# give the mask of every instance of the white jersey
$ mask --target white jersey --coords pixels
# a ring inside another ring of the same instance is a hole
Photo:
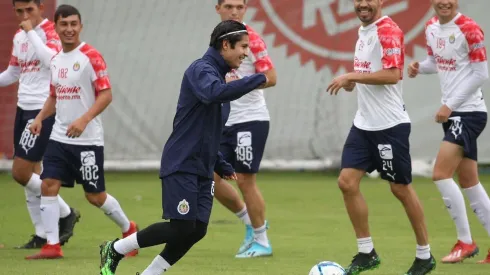
[[[37,110],[42,108],[49,94],[50,86],[50,77],[49,64],[43,64],[39,56],[37,55],[33,45],[25,31],[20,30],[14,35],[12,54],[9,66],[18,67],[20,71],[18,94],[18,105],[21,109],[28,110]],[[54,28],[54,23],[46,19],[33,29],[46,46],[58,53],[61,49],[61,45],[60,40]]]
[[[439,76],[442,93],[441,103],[451,105],[451,98],[461,91],[460,85],[464,85],[466,79],[472,75],[471,63],[486,62],[487,60],[483,32],[477,23],[470,18],[459,13],[452,21],[441,25],[437,17],[432,18],[426,25],[426,35],[428,56],[434,58],[437,67],[437,71]],[[479,87],[466,101],[451,111],[460,112],[487,111],[486,105],[483,97],[481,87]]]
[[[51,96],[56,96],[56,111],[55,122],[50,139],[63,143],[78,145],[91,145],[104,146],[104,137],[102,121],[100,116],[98,116],[88,123],[86,128],[79,138],[70,138],[65,135],[69,125],[88,111],[95,102],[98,92],[111,88],[110,81],[106,69],[106,64],[101,54],[91,46],[85,43],[81,43],[76,49],[66,53],[62,51],[55,56],[52,60],[51,67],[52,86],[51,87]]]
[[[269,112],[267,108],[265,98],[263,93],[263,89],[257,89],[230,103],[230,112],[229,117],[226,123],[226,126],[252,121],[269,121],[270,119]],[[226,76],[239,79],[253,74],[267,71],[274,68],[273,64],[268,54],[266,45],[258,33],[253,30],[250,26],[246,25],[249,37],[249,47],[250,49],[248,57],[244,60],[238,69],[234,70]]]
[[[358,73],[373,73],[381,70],[395,68],[400,69],[401,77],[400,81],[394,85],[376,85],[356,84],[358,101],[358,109],[354,121],[354,125],[360,129],[370,131],[375,131],[387,129],[395,126],[401,123],[410,123],[410,119],[406,111],[402,95],[402,85],[404,62],[404,37],[403,33],[396,23],[389,17],[385,16],[366,27],[361,26],[359,30],[359,37],[356,45],[354,63],[354,70]]]

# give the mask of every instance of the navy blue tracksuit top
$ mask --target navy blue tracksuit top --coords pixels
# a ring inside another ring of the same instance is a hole
[[[224,114],[222,105],[237,99],[255,89],[267,81],[264,74],[256,74],[227,84],[224,77],[231,69],[218,51],[213,48],[209,48],[203,57],[193,62],[185,72],[182,80],[176,113],[173,123],[173,130],[164,147],[161,161],[160,178],[164,177],[176,172],[185,172],[212,179],[214,171],[222,175],[224,165],[228,165],[222,158],[219,148],[223,125],[223,117],[228,117],[228,113]],[[228,107],[225,112],[230,112]]]

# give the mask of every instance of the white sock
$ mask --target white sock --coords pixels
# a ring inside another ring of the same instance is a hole
[[[358,248],[358,252],[361,253],[369,254],[374,248],[374,245],[371,237],[367,237],[365,238],[361,238],[357,239]]]
[[[248,213],[246,206],[242,209],[242,210],[234,214],[243,222],[243,223],[247,225],[251,225],[251,221],[249,216]]]
[[[467,244],[472,244],[473,242],[471,235],[469,223],[467,215],[465,203],[463,195],[457,184],[456,184],[452,178],[447,179],[436,181],[435,182],[441,194],[445,204],[449,212],[455,223],[457,230],[458,240],[459,240]]]
[[[60,210],[58,198],[57,196],[53,196],[49,197],[45,196],[41,196],[41,203],[40,207],[42,220],[46,233],[47,239],[48,244],[59,244],[59,230],[58,223],[60,216]]]
[[[27,208],[33,224],[35,228],[35,232],[38,237],[46,238],[46,235],[42,221],[40,208],[41,200],[41,184],[42,182],[39,175],[33,173],[30,179],[24,188],[26,199]]]
[[[115,198],[108,194],[106,200],[102,206],[101,205],[100,209],[105,212],[106,215],[120,227],[122,232],[124,233],[128,231],[130,227],[130,222],[129,220],[122,209],[119,203]]]
[[[41,200],[39,196],[34,193],[31,192],[28,188],[24,188],[26,199],[27,208],[32,222],[35,228],[35,234],[40,237],[42,238],[46,238],[46,235],[42,221],[40,208]]]
[[[66,218],[69,214],[70,216],[71,210],[68,204],[64,201],[60,195],[58,195],[59,204],[60,208],[60,218]]]
[[[149,266],[145,269],[141,275],[158,275],[162,274],[167,271],[171,266],[168,262],[159,255],[157,255]]]
[[[254,228],[254,240],[258,243],[266,247],[269,247],[269,243],[266,230],[266,226],[264,222],[264,225],[258,228]]]
[[[470,202],[471,207],[486,230],[490,236],[490,199],[487,193],[481,183],[478,183],[477,185],[470,188],[464,189],[467,196]]]
[[[430,249],[430,245],[423,246],[417,245],[416,248],[416,258],[422,259],[424,260],[429,259],[431,254]]]
[[[137,233],[134,233],[129,236],[123,239],[119,240],[114,243],[114,248],[119,254],[124,255],[125,255],[132,251],[140,248],[137,239]]]

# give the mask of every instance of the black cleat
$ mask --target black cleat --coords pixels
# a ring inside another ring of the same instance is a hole
[[[352,261],[346,271],[346,275],[357,275],[364,271],[373,270],[379,267],[381,261],[375,250],[374,249],[369,253],[359,253],[354,256]]]
[[[73,208],[70,208],[71,212],[68,216],[59,220],[59,231],[60,245],[63,245],[68,242],[68,241],[73,235],[75,224],[79,221],[81,217],[80,212]]]
[[[115,241],[106,241],[100,245],[100,275],[115,275],[119,263],[125,256],[120,254],[114,249],[114,244],[118,239],[113,240]]]
[[[26,244],[19,246],[18,246],[14,248],[21,249],[38,249],[40,248],[47,243],[47,240],[36,235],[32,235],[32,237]]]
[[[416,258],[411,267],[405,274],[406,275],[423,275],[428,274],[436,268],[436,262],[435,258],[431,255],[429,259],[424,259]]]

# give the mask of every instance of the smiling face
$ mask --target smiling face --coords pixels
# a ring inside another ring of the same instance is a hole
[[[64,18],[61,17],[56,20],[56,30],[64,47],[67,46],[72,47],[76,45],[80,44],[80,38],[79,38],[82,27],[79,16],[77,15],[71,15]]]
[[[381,17],[381,8],[383,1],[384,0],[354,0],[354,4],[355,12],[360,20],[363,24],[365,26],[366,26],[372,23]]]
[[[444,24],[450,21],[456,16],[458,8],[459,7],[458,0],[431,0],[434,9],[438,17],[440,22]]]
[[[242,34],[240,40],[233,45],[227,40],[223,40],[223,45],[221,53],[224,59],[228,65],[233,69],[237,69],[241,64],[244,59],[248,56],[249,46],[249,36],[246,34]]]

